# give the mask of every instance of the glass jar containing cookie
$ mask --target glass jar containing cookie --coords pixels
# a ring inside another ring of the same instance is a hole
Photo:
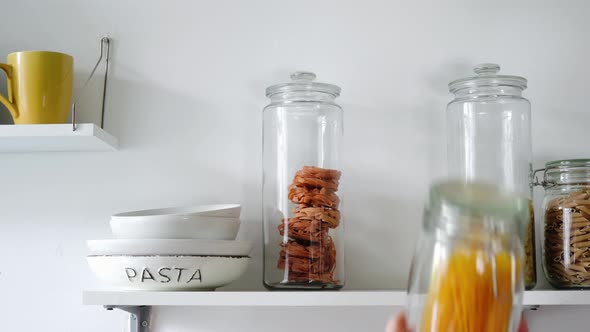
[[[344,284],[343,248],[340,185],[341,176],[340,153],[343,132],[342,121],[342,108],[334,102],[340,93],[340,88],[334,85],[315,82],[315,74],[307,72],[297,72],[291,75],[291,82],[270,86],[265,92],[272,102],[263,110],[263,211],[264,233],[264,285],[270,289],[341,289]]]
[[[535,174],[543,172],[542,178],[535,183],[544,186],[545,194],[543,201],[543,248],[542,253],[543,269],[547,279],[551,285],[557,288],[570,288],[590,289],[590,159],[577,159],[573,160],[562,160],[547,162],[544,169],[536,170]]]

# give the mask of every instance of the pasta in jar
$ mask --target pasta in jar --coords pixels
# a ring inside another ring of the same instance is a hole
[[[556,288],[590,288],[590,159],[549,161],[544,168],[534,172],[543,172],[542,182],[536,181],[536,185],[542,185],[545,190],[545,196],[543,200],[543,241],[542,262],[544,272],[549,283]]]
[[[520,321],[524,288],[524,275],[525,253],[519,234],[523,219],[529,215],[528,199],[518,198],[499,190],[495,186],[474,183],[444,182],[431,188],[430,202],[425,211],[423,228],[412,264],[408,291],[409,299],[409,327],[416,332],[515,332]]]
[[[554,287],[563,288],[581,288],[590,287],[590,189],[572,191],[567,195],[549,200],[545,207],[544,230],[544,262],[545,272],[549,281]]]
[[[432,288],[427,296],[427,301],[421,324],[420,332],[471,332],[475,331],[486,332],[508,331],[511,323],[513,305],[514,277],[521,274],[521,257],[517,257],[508,251],[504,251],[491,255],[483,250],[462,249],[452,254],[444,266],[434,273]]]

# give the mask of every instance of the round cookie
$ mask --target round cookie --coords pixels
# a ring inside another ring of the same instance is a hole
[[[315,261],[303,258],[297,257],[288,257],[288,259],[284,257],[280,258],[278,267],[281,269],[287,269],[289,275],[292,273],[315,273],[313,274],[323,273],[324,265],[320,259]]]
[[[337,191],[340,182],[336,179],[320,179],[312,177],[305,177],[300,175],[296,175],[293,180],[293,184],[301,187],[305,187],[324,188],[333,190]]]
[[[304,204],[310,206],[324,206],[333,208],[337,208],[340,201],[338,197],[334,191],[323,188],[311,188],[301,187],[290,185],[288,199],[295,203],[300,204]]]
[[[322,257],[323,247],[320,243],[314,243],[307,245],[305,245],[293,240],[290,240],[286,243],[281,244],[281,255],[292,257],[298,257],[310,259],[317,259]]]
[[[328,180],[333,180],[331,179],[340,180],[341,172],[337,170],[331,169],[322,168],[313,166],[305,166],[294,174],[301,176],[305,178],[314,178]]]
[[[281,236],[284,236],[285,228],[287,228],[288,237],[298,240],[302,240],[312,242],[320,242],[327,237],[328,233],[328,229],[327,225],[318,220],[302,220],[295,218],[290,218],[288,221],[284,222],[279,225],[279,231]]]
[[[287,254],[289,243],[287,243],[287,247],[283,246],[278,263],[278,269],[287,269],[288,274],[290,279],[291,274],[329,274],[331,279],[335,269],[336,257],[336,251],[332,240],[329,236],[323,245],[322,255],[316,259],[314,259],[307,257],[298,257]]]
[[[340,221],[340,214],[339,210],[322,207],[310,207],[306,205],[298,205],[293,211],[293,218],[301,220],[308,220],[310,221],[317,220],[327,224],[331,228],[335,228],[339,225]]]

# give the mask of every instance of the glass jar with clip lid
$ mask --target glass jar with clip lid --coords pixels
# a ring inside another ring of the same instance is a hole
[[[559,160],[546,163],[545,168],[536,170],[535,174],[542,172],[543,177],[534,184],[543,186],[545,193],[542,205],[543,216],[542,229],[542,264],[545,275],[550,284],[557,288],[569,288],[590,289],[590,159],[575,159],[573,160]]]

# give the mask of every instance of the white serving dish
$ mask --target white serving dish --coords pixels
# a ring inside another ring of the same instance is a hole
[[[240,227],[240,220],[237,218],[215,217],[202,216],[194,215],[190,216],[178,215],[168,215],[170,216],[147,217],[112,217],[110,221],[111,230],[114,236],[121,239],[156,239],[160,238],[173,239],[202,239],[225,240],[232,240],[236,238]]]
[[[211,256],[248,256],[252,249],[252,243],[248,241],[228,240],[210,240],[188,239],[108,239],[106,240],[88,240],[87,245],[92,255],[188,255]]]
[[[229,284],[239,278],[245,271],[249,262],[249,257],[186,256],[88,256],[87,260],[94,274],[102,281],[111,286],[124,290],[160,290],[164,291],[207,290],[212,290]]]
[[[186,207],[182,207],[162,208],[127,212],[116,214],[112,217],[147,217],[169,215],[195,215],[215,217],[220,217],[239,218],[241,210],[241,206],[237,204],[214,204],[212,205],[201,205]]]
[[[181,239],[201,239],[232,240],[236,238],[240,225],[239,214],[241,209],[239,205],[206,205],[202,206],[159,209],[129,212],[113,215],[110,221],[111,230],[116,238],[125,239],[150,239],[163,238],[170,239],[174,238]]]

